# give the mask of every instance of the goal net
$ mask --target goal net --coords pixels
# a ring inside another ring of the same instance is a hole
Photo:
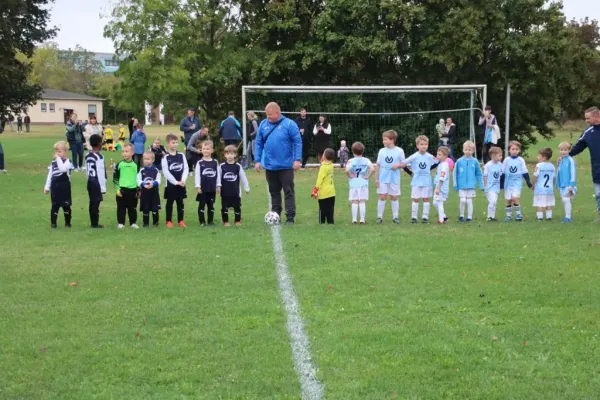
[[[267,103],[273,101],[279,103],[283,115],[294,120],[299,117],[301,108],[305,108],[312,125],[304,134],[311,137],[303,143],[308,143],[309,165],[318,165],[315,145],[322,148],[322,139],[317,140],[313,132],[314,124],[319,123],[319,118],[322,114],[332,130],[329,139],[330,147],[337,151],[341,140],[345,140],[349,148],[357,140],[365,145],[365,156],[373,160],[382,146],[381,134],[385,131],[392,129],[399,133],[397,145],[403,148],[407,156],[416,150],[415,138],[420,135],[429,136],[430,144],[429,151],[434,153],[440,142],[437,126],[441,119],[451,118],[456,126],[456,133],[452,150],[455,157],[461,155],[463,142],[469,139],[476,143],[477,110],[481,110],[481,104],[485,104],[487,92],[486,85],[457,85],[453,86],[345,87],[265,86],[243,86],[242,92],[244,154],[247,149],[247,112],[253,111],[261,121],[266,118],[264,109]]]

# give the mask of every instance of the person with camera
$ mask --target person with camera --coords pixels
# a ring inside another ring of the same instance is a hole
[[[81,171],[83,169],[83,165],[84,153],[83,148],[85,140],[82,127],[80,122],[77,118],[77,114],[72,113],[70,118],[67,122],[66,127],[66,132],[67,142],[69,143],[72,154],[72,163],[74,167],[77,171]]]

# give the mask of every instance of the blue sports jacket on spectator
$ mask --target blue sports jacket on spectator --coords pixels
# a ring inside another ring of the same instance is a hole
[[[270,123],[267,118],[262,121],[259,127],[255,142],[255,161],[260,162],[265,170],[281,170],[292,169],[294,162],[302,160],[302,138],[298,126],[294,121],[282,116],[276,123]]]
[[[586,129],[571,150],[569,154],[572,157],[577,155],[587,148],[589,147],[591,162],[593,182],[600,185],[600,125],[593,125]]]
[[[186,145],[193,134],[198,131],[202,128],[201,122],[197,116],[191,117],[187,116],[182,119],[180,126],[180,131],[184,132],[184,142]],[[194,130],[189,127],[193,125],[195,125]]]
[[[223,140],[241,140],[242,136],[242,132],[240,123],[232,116],[228,116],[226,119],[221,122],[219,129],[219,136],[223,138]]]
[[[134,154],[135,154],[139,155],[144,153],[145,149],[146,137],[145,133],[139,130],[136,130],[133,134],[130,139],[130,143],[133,145],[134,149]]]

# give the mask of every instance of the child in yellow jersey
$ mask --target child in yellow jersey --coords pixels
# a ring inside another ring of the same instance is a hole
[[[316,185],[313,190],[311,196],[318,199],[319,207],[319,220],[320,224],[334,224],[335,189],[333,182],[333,172],[334,170],[333,161],[335,157],[335,153],[333,149],[327,147],[324,151],[317,179]]]
[[[123,124],[119,124],[119,132],[118,141],[119,141],[121,146],[123,146],[125,143],[125,137],[126,139],[125,133],[125,129]]]
[[[105,128],[104,132],[105,142],[106,148],[110,151],[114,151],[113,132],[113,131],[110,126],[111,125],[106,125]]]

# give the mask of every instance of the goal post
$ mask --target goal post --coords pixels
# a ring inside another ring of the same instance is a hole
[[[366,157],[374,157],[382,146],[381,141],[381,133],[392,128],[399,133],[398,146],[403,147],[408,156],[416,147],[414,140],[419,134],[430,137],[430,151],[434,151],[437,147],[439,140],[436,129],[439,120],[451,117],[457,126],[457,136],[453,148],[455,155],[463,141],[469,139],[476,143],[476,111],[481,111],[487,103],[487,85],[483,84],[468,85],[402,86],[242,86],[243,153],[247,153],[248,131],[247,113],[253,111],[261,120],[266,117],[264,109],[267,103],[273,101],[279,103],[283,115],[293,120],[299,116],[301,108],[306,108],[313,125],[318,122],[320,114],[324,116],[331,125],[331,147],[336,151],[339,147],[340,140],[346,140],[349,148],[354,141],[361,141],[366,147]],[[309,153],[314,162],[318,162],[314,157],[314,151],[310,147]],[[313,135],[312,130],[304,134]]]

